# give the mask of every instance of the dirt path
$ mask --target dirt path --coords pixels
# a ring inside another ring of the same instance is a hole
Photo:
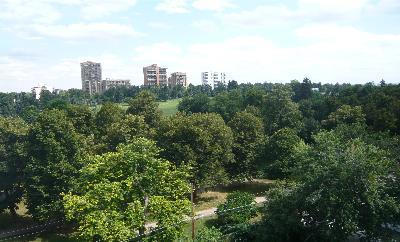
[[[195,213],[195,220],[202,218],[209,217],[215,215],[215,213],[217,209],[215,206],[214,208],[212,208],[200,211]],[[266,201],[265,197],[256,197],[255,202],[256,200],[256,204],[258,204],[262,203]],[[149,229],[153,229],[157,227],[157,224],[155,223],[148,223],[150,224],[146,224],[146,228]],[[184,220],[189,221],[190,221],[190,217],[188,217]]]

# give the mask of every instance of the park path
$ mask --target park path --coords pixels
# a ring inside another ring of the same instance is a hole
[[[212,208],[196,212],[195,215],[195,220],[202,218],[213,216],[217,210],[217,208],[215,207],[213,208]],[[262,203],[266,201],[266,198],[264,197],[256,197],[255,200],[256,202],[254,203],[258,204]],[[154,221],[154,223],[150,223],[146,224],[146,228],[149,229],[153,229],[157,227],[157,225]],[[184,220],[189,221],[192,218],[188,217]]]

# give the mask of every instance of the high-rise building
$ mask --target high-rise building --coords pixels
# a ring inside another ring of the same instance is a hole
[[[172,87],[177,85],[181,85],[185,87],[187,87],[187,77],[186,73],[180,72],[176,72],[172,73],[168,80],[168,85]]]
[[[81,66],[81,70],[82,90],[87,91],[90,95],[94,94],[99,93],[102,91],[101,83],[102,79],[102,72],[101,65],[102,64],[89,61],[87,61],[80,64]]]
[[[38,85],[32,88],[31,89],[32,94],[34,95],[36,99],[40,99],[41,95],[42,92],[45,91],[50,91],[51,87],[50,89],[46,84],[41,84],[40,82]]]
[[[157,64],[153,64],[153,65],[146,67],[143,68],[144,80],[144,85],[147,86],[157,86],[168,85],[167,72],[167,68],[163,68],[158,66]]]
[[[215,88],[220,84],[226,85],[226,74],[223,72],[216,72],[210,71],[208,72],[202,72],[201,75],[202,85],[209,85]]]
[[[113,79],[107,78],[104,80],[102,80],[101,88],[101,92],[103,92],[113,87],[124,86],[130,86],[130,80],[125,79]]]

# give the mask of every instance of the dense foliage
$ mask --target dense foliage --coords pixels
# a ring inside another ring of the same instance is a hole
[[[241,182],[259,178],[277,179],[280,185],[270,191],[259,217],[261,221],[251,220],[254,214],[244,210],[237,214],[220,214],[220,226],[234,228],[235,239],[253,241],[340,241],[361,235],[371,239],[386,239],[390,226],[400,225],[400,85],[367,83],[363,85],[313,83],[309,79],[282,84],[239,84],[233,81],[213,89],[209,86],[167,87],[114,87],[100,95],[91,96],[80,90],[73,89],[56,93],[44,91],[38,101],[30,93],[0,93],[0,210],[14,213],[22,200],[35,220],[49,220],[68,217],[78,226],[77,232],[85,239],[126,240],[144,232],[144,223],[155,220],[162,232],[151,236],[153,240],[169,241],[181,236],[182,227],[173,225],[187,213],[189,183],[193,184],[196,195],[208,189],[232,182]],[[254,203],[251,195],[233,193],[221,207],[220,211]],[[169,117],[161,116],[158,101],[182,98],[178,108],[179,112]],[[231,231],[221,228],[201,231],[198,241],[224,236]]]

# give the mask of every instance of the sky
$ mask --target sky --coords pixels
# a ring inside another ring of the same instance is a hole
[[[130,79],[132,84],[140,86],[143,82],[142,68],[155,63],[168,68],[169,74],[176,71],[187,72],[189,83],[200,84],[201,71],[226,72],[228,79],[244,82],[288,82],[294,79],[301,80],[306,77],[315,82],[332,83],[364,83],[372,81],[378,83],[382,78],[388,83],[400,83],[400,0],[169,0],[0,0],[0,92],[27,91],[38,83],[45,83],[51,87],[64,89],[81,88],[80,63],[88,60],[102,63],[103,78]]]

